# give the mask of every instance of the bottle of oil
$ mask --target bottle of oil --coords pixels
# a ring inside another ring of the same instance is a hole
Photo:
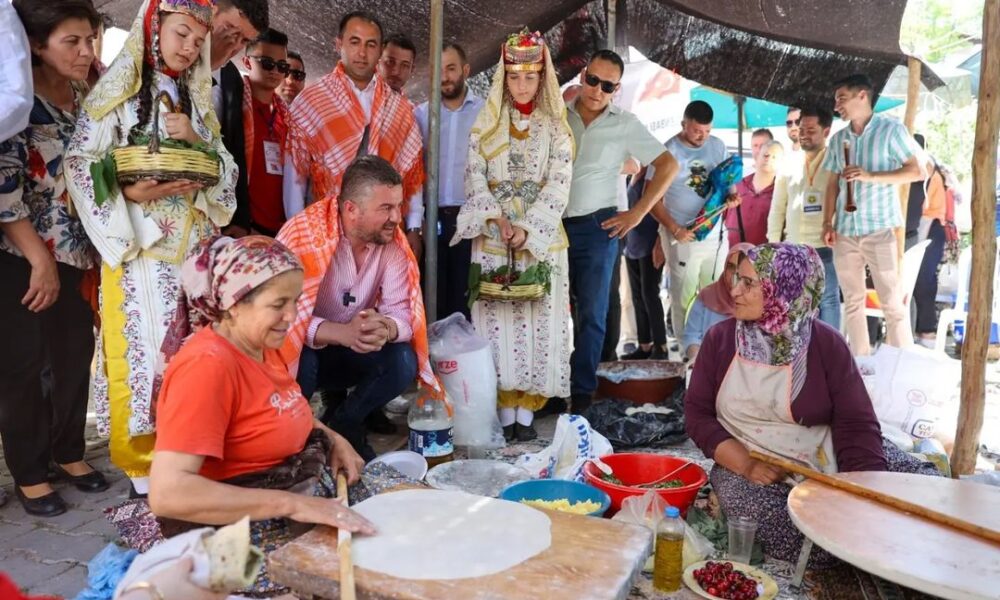
[[[409,450],[424,455],[429,467],[453,460],[454,456],[453,433],[453,411],[446,398],[435,399],[425,395],[413,400],[408,414],[409,438]]]
[[[663,592],[671,592],[679,590],[681,586],[683,563],[684,524],[677,507],[666,507],[663,520],[659,523],[656,533],[654,562],[653,585],[656,590]]]

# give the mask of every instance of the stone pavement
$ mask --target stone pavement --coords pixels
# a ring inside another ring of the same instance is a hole
[[[87,561],[118,536],[104,516],[102,510],[127,498],[129,486],[127,479],[110,465],[106,440],[97,440],[90,434],[86,456],[91,465],[104,473],[112,484],[109,490],[96,494],[84,494],[70,485],[59,482],[54,485],[70,507],[67,513],[53,518],[34,517],[26,513],[13,495],[13,485],[8,473],[1,474],[3,486],[9,497],[8,503],[0,509],[0,571],[6,572],[25,592],[40,595],[45,594],[72,598],[86,585]]]

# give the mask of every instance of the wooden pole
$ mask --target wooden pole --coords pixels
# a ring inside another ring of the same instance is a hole
[[[908,60],[908,77],[907,98],[905,107],[904,124],[912,137],[915,131],[915,122],[918,111],[922,64],[918,59],[911,56]],[[900,272],[902,269],[902,258],[905,248],[905,225],[911,183],[906,183],[899,187],[901,208],[904,222],[904,226],[896,229]]]
[[[352,533],[343,528],[338,528],[338,545],[337,550],[338,554],[340,578],[340,600],[356,600],[356,589],[352,551]],[[346,476],[342,473],[338,473],[336,482],[338,498],[342,500],[344,506],[349,506]]]
[[[995,237],[997,143],[1000,136],[1000,0],[985,0],[980,90],[972,167],[972,259],[966,332],[962,352],[961,401],[951,465],[953,477],[974,472],[979,442],[984,417],[986,360],[991,329],[996,242]]]
[[[755,451],[749,451],[752,458],[778,467],[786,471],[798,474],[823,484],[885,505],[985,539],[1000,544],[1000,531],[993,530],[981,525],[962,520],[955,517],[932,509],[918,501],[911,501],[880,492],[835,475],[829,475],[779,457],[772,456]]]

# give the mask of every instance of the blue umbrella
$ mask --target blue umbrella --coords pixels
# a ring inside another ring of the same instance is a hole
[[[691,100],[703,100],[711,106],[714,112],[713,127],[721,129],[739,129],[738,110],[735,96],[706,86],[699,86],[691,90],[690,96]],[[743,127],[752,129],[785,126],[788,107],[764,100],[747,97],[744,104],[744,118]],[[902,100],[879,97],[876,103],[875,112],[881,112],[903,104]]]

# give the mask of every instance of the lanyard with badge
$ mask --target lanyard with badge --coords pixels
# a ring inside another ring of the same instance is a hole
[[[283,175],[283,164],[281,148],[281,144],[275,140],[275,124],[278,114],[277,108],[272,104],[270,107],[270,115],[268,119],[267,136],[263,142],[266,173],[270,175],[275,175],[279,176]]]
[[[822,203],[823,198],[822,191],[816,189],[814,183],[817,175],[822,166],[822,161],[817,156],[816,166],[810,174],[810,166],[808,162],[804,165],[807,185],[804,194],[802,209],[804,214],[821,213],[823,208]]]

